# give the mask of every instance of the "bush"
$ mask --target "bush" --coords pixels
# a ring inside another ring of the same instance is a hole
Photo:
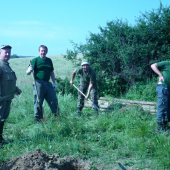
[[[157,80],[158,79],[154,78],[151,80],[146,80],[148,81],[144,84],[143,82],[137,82],[136,85],[132,86],[128,91],[126,95],[124,97],[127,99],[135,100],[148,101],[154,101],[154,103],[157,99],[156,88],[157,84]]]
[[[90,33],[89,37],[86,40],[86,44],[81,44],[79,45],[73,42],[72,42],[74,49],[73,51],[67,49],[67,55],[63,56],[67,59],[70,60],[75,64],[78,64],[80,62],[77,56],[78,53],[82,53],[84,58],[88,59],[96,72],[97,77],[97,81],[99,89],[105,88],[105,93],[111,94],[116,96],[120,95],[119,91],[123,92],[130,87],[135,85],[138,81],[142,82],[149,78],[152,78],[154,74],[151,70],[150,65],[155,62],[158,62],[162,60],[166,60],[169,58],[170,50],[170,26],[170,7],[163,7],[160,2],[160,7],[156,10],[151,11],[143,13],[137,20],[135,26],[131,26],[128,22],[124,22],[118,19],[113,21],[107,22],[106,28],[99,27],[100,31],[98,34]],[[100,95],[103,95],[103,91],[104,90],[100,91]],[[115,80],[115,76],[118,77]]]
[[[63,95],[72,93],[71,94],[75,97],[77,97],[78,91],[77,93],[77,89],[76,89],[71,85],[70,84],[70,80],[66,77],[65,79],[57,78],[56,77],[57,87],[56,92],[59,93],[59,92]],[[78,84],[78,81],[75,77],[74,83],[77,87]]]

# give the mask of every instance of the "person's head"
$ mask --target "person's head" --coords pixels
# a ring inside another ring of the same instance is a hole
[[[45,45],[41,45],[39,48],[39,53],[41,58],[45,58],[47,53],[48,53],[48,49]]]
[[[9,60],[11,55],[11,51],[12,47],[8,45],[2,45],[0,51],[0,57],[3,61],[8,62],[8,60]]]
[[[89,70],[90,64],[87,59],[83,59],[81,65],[84,71],[84,72],[88,72]]]

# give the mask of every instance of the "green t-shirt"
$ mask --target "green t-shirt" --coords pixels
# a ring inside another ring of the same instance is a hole
[[[35,57],[37,58],[32,59],[31,64],[33,65],[34,69],[34,73],[35,79],[46,81],[49,81],[50,79],[51,72],[54,70],[52,61],[51,59],[46,57],[46,60],[44,60],[40,57]]]
[[[156,63],[158,68],[161,72],[164,78],[164,81],[162,81],[162,84],[168,87],[169,91],[170,89],[170,61],[161,61],[163,62]]]
[[[87,85],[89,85],[90,81],[91,82],[94,84],[96,84],[96,75],[94,70],[90,67],[89,68],[89,72],[86,74],[83,70],[82,66],[80,66],[76,68],[76,74],[80,74],[80,84]]]

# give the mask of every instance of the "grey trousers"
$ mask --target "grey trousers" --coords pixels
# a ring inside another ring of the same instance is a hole
[[[46,100],[53,114],[58,114],[58,101],[56,95],[56,94],[52,85],[50,82],[48,82],[40,80],[36,80],[36,83],[39,100],[39,103],[38,102],[34,84],[33,85],[34,102],[34,114],[37,119],[43,119],[43,115],[42,110],[39,109],[39,104],[40,102],[40,106],[42,106],[44,99]]]

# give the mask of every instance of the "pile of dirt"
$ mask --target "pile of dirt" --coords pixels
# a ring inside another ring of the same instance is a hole
[[[83,160],[78,158],[70,157],[65,157],[61,158],[58,154],[49,155],[45,153],[44,153],[39,149],[34,150],[36,151],[29,152],[19,157],[14,158],[9,161],[4,163],[0,166],[0,170],[90,170],[92,163]]]

